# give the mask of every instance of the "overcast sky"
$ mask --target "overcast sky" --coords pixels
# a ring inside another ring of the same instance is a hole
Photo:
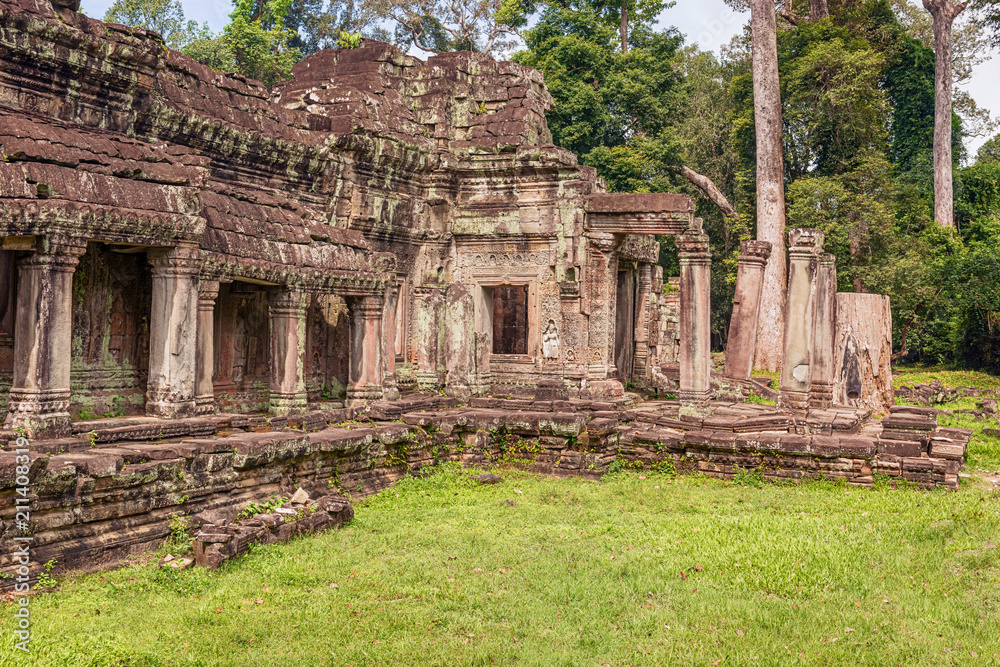
[[[689,42],[697,43],[703,49],[716,51],[738,33],[749,19],[749,13],[737,13],[726,6],[724,0],[679,0],[675,6],[665,12],[661,24],[676,26]],[[996,116],[1000,113],[1000,88],[998,84],[1000,61],[992,60],[978,66],[967,89],[979,104],[988,109]],[[212,29],[218,31],[227,23],[232,4],[231,0],[181,0],[187,18],[201,23],[206,21]],[[100,19],[114,0],[83,0],[83,9],[88,15]],[[972,155],[988,137],[970,138],[968,146]]]

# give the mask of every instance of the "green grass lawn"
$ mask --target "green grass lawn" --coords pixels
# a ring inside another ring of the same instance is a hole
[[[259,549],[217,571],[164,572],[151,559],[116,571],[64,581],[59,591],[33,600],[33,658],[14,654],[10,614],[4,614],[0,664],[163,666],[424,665],[563,665],[784,664],[957,665],[998,664],[1000,641],[1000,493],[982,480],[964,480],[961,492],[850,488],[822,482],[794,485],[741,486],[714,479],[633,474],[610,477],[601,482],[553,478],[507,470],[499,486],[475,486],[463,470],[447,467],[427,479],[412,479],[358,504],[356,520],[346,528]]]

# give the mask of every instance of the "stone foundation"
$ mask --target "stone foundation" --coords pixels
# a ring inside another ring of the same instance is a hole
[[[873,486],[877,475],[926,487],[956,489],[970,431],[938,428],[932,410],[898,407],[884,423],[870,419],[867,411],[848,409],[815,410],[802,414],[757,405],[713,402],[706,416],[683,415],[678,401],[651,401],[632,408],[629,399],[604,401],[473,398],[470,407],[458,407],[455,398],[413,395],[398,402],[380,402],[353,408],[329,407],[290,417],[223,415],[175,420],[140,418],[72,423],[73,437],[31,443],[29,471],[34,567],[55,558],[59,572],[68,568],[91,570],[118,564],[124,557],[157,547],[167,536],[174,516],[196,516],[208,510],[236,511],[251,502],[303,488],[315,499],[331,494],[354,499],[383,490],[405,475],[444,460],[467,464],[512,463],[547,475],[599,477],[613,467],[671,467],[676,470],[732,479],[740,470],[755,469],[767,480],[840,479],[851,485]],[[0,452],[0,519],[8,528],[0,539],[0,571],[14,567],[16,452]]]

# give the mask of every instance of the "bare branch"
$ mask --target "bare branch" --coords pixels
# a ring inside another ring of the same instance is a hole
[[[698,173],[686,166],[672,166],[671,169],[683,176],[694,185],[728,217],[735,217],[737,214],[736,210],[721,191],[710,178]]]

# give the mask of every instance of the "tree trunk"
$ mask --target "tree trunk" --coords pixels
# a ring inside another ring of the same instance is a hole
[[[952,4],[952,0],[923,0],[924,7],[932,15],[936,57],[935,76],[935,104],[934,155],[934,196],[935,222],[944,227],[954,227],[953,201],[952,116],[952,56],[951,33],[954,20],[965,8],[967,3]]]
[[[827,0],[810,0],[810,21],[818,21],[828,17],[829,13],[828,3]]]
[[[623,0],[621,8],[620,33],[621,39],[622,53],[628,53],[628,11],[626,2]]]
[[[755,360],[755,367],[776,371],[781,367],[785,306],[785,289],[787,277],[785,245],[785,204],[782,138],[783,131],[776,42],[776,19],[772,0],[752,0],[752,30],[753,50],[752,59],[757,159],[757,240],[771,242],[772,252],[765,268],[760,305]]]

